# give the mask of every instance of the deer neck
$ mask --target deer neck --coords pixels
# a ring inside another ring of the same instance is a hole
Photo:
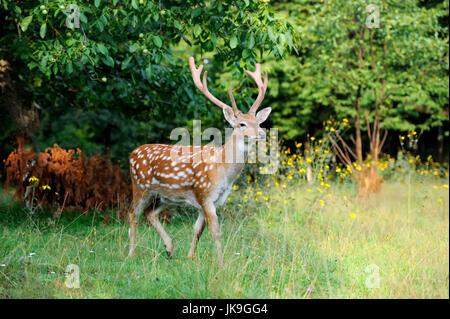
[[[247,158],[248,152],[248,148],[246,144],[243,136],[239,134],[234,129],[233,133],[222,147],[223,160],[223,164],[228,173],[227,175],[236,177],[240,173],[244,166]]]

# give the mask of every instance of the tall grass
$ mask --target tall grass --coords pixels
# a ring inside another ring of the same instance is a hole
[[[196,256],[191,260],[186,258],[192,236],[196,214],[182,208],[165,228],[171,236],[175,247],[173,260],[167,260],[162,240],[143,218],[138,225],[136,258],[128,259],[128,225],[123,221],[114,219],[108,224],[93,210],[81,215],[64,214],[56,219],[51,212],[41,212],[31,215],[5,197],[0,207],[0,297],[5,298],[449,298],[449,206],[448,185],[437,179],[425,181],[385,183],[382,193],[356,201],[354,185],[347,183],[332,183],[325,193],[313,191],[307,186],[295,184],[274,186],[257,196],[252,188],[236,189],[228,204],[219,210],[225,259],[224,267],[219,269],[211,233],[207,229],[200,241]],[[71,263],[80,267],[80,289],[72,289],[65,287],[65,269]],[[379,288],[370,288],[365,284],[372,274],[368,265],[376,265],[379,270]]]

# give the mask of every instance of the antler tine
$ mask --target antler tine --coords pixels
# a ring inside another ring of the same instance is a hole
[[[203,89],[202,84],[200,80],[200,75],[203,69],[203,65],[200,65],[198,69],[195,66],[195,62],[193,57],[190,57],[189,59],[189,63],[194,83],[199,90],[202,91]]]
[[[192,55],[189,59],[189,63],[194,83],[199,90],[212,102],[216,105],[223,109],[225,107],[229,107],[228,105],[222,102],[211,94],[208,89],[207,86],[207,71],[204,72],[203,77],[203,84],[200,78],[200,76],[203,69],[203,65],[200,65],[198,69],[195,66],[195,61]]]
[[[232,90],[230,86],[228,89],[228,93],[232,104],[233,110],[236,115],[240,113],[240,112],[237,107],[234,97],[232,93]]]
[[[255,101],[250,109],[249,113],[256,113],[256,111],[262,102],[267,88],[268,82],[268,78],[267,73],[268,72],[264,71],[264,82],[262,82],[261,77],[261,67],[259,63],[258,62],[255,66],[255,71],[253,72],[246,70],[246,73],[254,80],[258,87],[259,92],[257,97]]]

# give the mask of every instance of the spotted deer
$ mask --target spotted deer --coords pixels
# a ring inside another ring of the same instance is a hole
[[[266,138],[266,133],[259,125],[268,118],[271,111],[270,106],[255,113],[262,102],[267,88],[268,81],[267,72],[264,70],[264,82],[261,78],[261,64],[256,64],[254,72],[245,71],[256,82],[259,92],[247,115],[239,111],[230,87],[228,91],[232,107],[220,101],[210,93],[207,87],[207,70],[203,73],[203,82],[200,77],[203,69],[203,64],[196,68],[194,58],[190,56],[189,64],[195,86],[213,103],[222,109],[225,118],[233,128],[233,132],[228,140],[224,145],[217,147],[207,145],[199,146],[189,146],[154,144],[148,144],[137,147],[130,155],[130,170],[132,181],[133,201],[129,216],[130,225],[129,232],[130,245],[129,250],[129,256],[134,256],[136,225],[139,216],[144,209],[148,209],[147,218],[162,238],[164,242],[167,254],[171,258],[173,251],[172,240],[166,232],[159,220],[158,215],[169,201],[180,201],[185,202],[199,209],[199,214],[194,226],[194,236],[189,250],[188,257],[192,257],[195,253],[196,247],[205,226],[205,220],[214,238],[218,256],[219,264],[223,265],[223,257],[220,239],[221,235],[216,208],[224,203],[230,192],[234,181],[243,168],[250,140],[260,140]],[[232,154],[232,160],[226,160],[227,154]],[[242,161],[234,160],[241,155]]]

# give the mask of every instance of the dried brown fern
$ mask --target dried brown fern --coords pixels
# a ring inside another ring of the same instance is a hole
[[[25,200],[29,204],[33,195],[37,200],[34,204],[38,203],[49,209],[55,208],[59,211],[66,210],[84,210],[96,207],[101,210],[114,207],[126,205],[131,193],[129,177],[124,174],[117,165],[113,165],[109,159],[101,155],[95,155],[88,159],[80,149],[74,150],[65,150],[55,144],[53,147],[45,149],[45,151],[37,154],[32,150],[25,149],[19,145],[18,149],[11,153],[5,161],[6,177],[5,188],[16,187],[15,194],[16,198]],[[38,181],[30,180],[34,176]]]

